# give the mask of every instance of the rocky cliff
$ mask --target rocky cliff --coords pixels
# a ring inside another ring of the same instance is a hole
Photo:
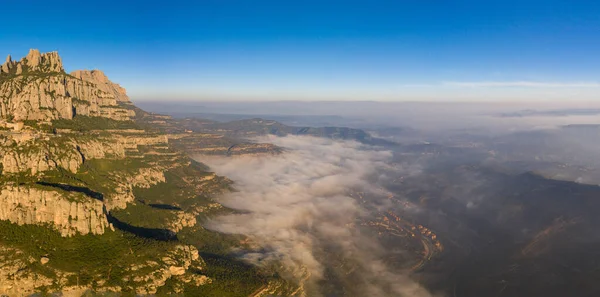
[[[77,234],[103,234],[105,229],[109,226],[105,215],[102,202],[98,200],[92,199],[79,192],[71,192],[60,190],[51,190],[27,187],[22,187],[14,185],[5,187],[0,191],[0,220],[8,220],[20,225],[25,224],[50,224],[64,236],[71,236]]]
[[[31,49],[27,56],[18,61],[13,61],[11,57],[7,57],[6,61],[0,68],[0,118],[11,120],[42,120],[71,119],[76,115],[96,116],[109,118],[117,120],[128,120],[135,115],[133,111],[121,106],[120,102],[129,102],[123,88],[109,81],[103,73],[98,71],[76,71],[71,75],[65,73],[63,68],[61,59],[56,52],[40,54],[38,50]]]
[[[78,70],[72,72],[71,75],[76,78],[95,84],[97,88],[107,93],[114,95],[116,100],[122,102],[129,102],[129,98],[126,93],[126,90],[118,84],[111,82],[103,72],[99,70]]]
[[[166,137],[160,136],[137,134],[120,133],[113,130],[114,135],[107,135],[101,132],[88,132],[88,135],[80,135],[74,132],[64,132],[58,135],[46,134],[28,129],[22,131],[9,133],[0,133],[0,176],[11,181],[16,181],[15,176],[30,180],[42,175],[54,174],[58,171],[63,170],[75,175],[87,161],[95,160],[125,160],[130,154],[139,153],[138,147],[164,146],[168,143]],[[104,196],[104,203],[108,210],[115,208],[124,208],[136,198],[132,195],[133,187],[146,188],[161,182],[166,182],[161,165],[151,168],[134,168],[123,172],[115,171],[106,173],[114,183],[114,190]],[[52,223],[41,220],[35,223]]]

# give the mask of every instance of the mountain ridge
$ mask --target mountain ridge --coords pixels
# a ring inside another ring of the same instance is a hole
[[[246,119],[226,122],[208,121],[202,119],[190,118],[176,120],[181,126],[194,132],[218,134],[231,137],[251,138],[257,136],[269,135],[284,136],[290,135],[307,136],[335,139],[336,140],[353,140],[367,145],[388,146],[394,146],[399,144],[397,143],[373,136],[367,132],[361,129],[342,127],[328,126],[326,127],[292,126],[281,123],[277,121],[258,118]]]

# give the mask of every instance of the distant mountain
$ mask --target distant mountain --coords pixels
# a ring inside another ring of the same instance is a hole
[[[349,140],[354,140],[364,144],[385,146],[390,145],[397,145],[397,143],[371,136],[370,134],[360,129],[349,128],[345,127],[301,127],[289,126],[276,121],[257,118],[233,121],[229,122],[220,122],[191,118],[176,120],[181,126],[192,131],[196,132],[220,134],[231,137],[242,137],[246,138],[264,135],[275,135],[279,136],[294,135],[304,135],[334,139]]]
[[[580,108],[576,109],[569,109],[547,110],[542,110],[544,111],[530,109],[513,112],[502,113],[497,116],[500,117],[505,117],[509,118],[514,117],[521,117],[544,116],[558,117],[569,116],[581,116],[596,115],[600,114],[600,109],[590,108]]]

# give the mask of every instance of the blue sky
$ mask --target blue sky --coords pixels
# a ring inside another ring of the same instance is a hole
[[[135,100],[408,100],[465,101],[508,100],[593,100],[600,94],[600,4],[593,1],[327,1],[227,1],[15,1],[7,0],[2,3],[4,25],[0,29],[0,50],[17,58],[25,55],[30,47],[45,51],[58,50],[68,71],[79,69],[102,69],[114,81],[124,85]]]

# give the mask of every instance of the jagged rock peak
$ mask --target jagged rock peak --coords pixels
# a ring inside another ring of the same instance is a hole
[[[4,73],[8,73],[14,68],[14,64],[15,64],[12,60],[11,56],[9,54],[6,59],[6,62],[0,66],[0,74]]]
[[[100,71],[82,71],[74,72],[74,76],[69,75],[64,72],[61,59],[57,52],[41,53],[37,50],[33,49],[18,62],[8,59],[0,68],[0,118],[17,121],[32,120],[72,119],[75,115],[88,116],[97,116],[109,118],[116,120],[129,120],[136,114],[130,109],[120,105],[121,101],[125,101],[129,105],[129,99],[126,94],[125,89],[113,83]]]
[[[12,60],[11,56],[9,54],[4,64],[0,68],[0,73],[10,73],[18,75],[22,74],[25,71],[31,72],[35,71],[44,72],[62,72],[64,71],[61,59],[57,52],[40,53],[40,51],[36,49],[30,49],[29,54],[17,62]]]
[[[114,94],[117,101],[129,101],[129,97],[127,96],[125,88],[122,87],[118,84],[111,82],[105,74],[100,70],[76,70],[71,73],[71,75],[82,80],[87,81],[93,83],[100,89],[108,93]]]

